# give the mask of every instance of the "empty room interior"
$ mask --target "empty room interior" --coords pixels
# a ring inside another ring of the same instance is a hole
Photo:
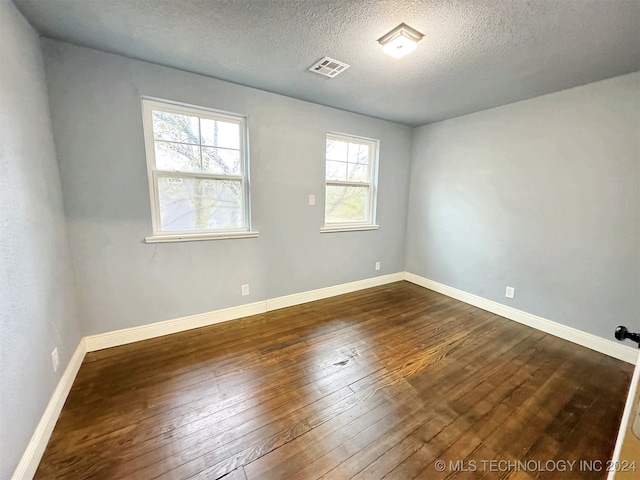
[[[640,107],[640,0],[0,0],[0,479],[503,479],[640,479]]]

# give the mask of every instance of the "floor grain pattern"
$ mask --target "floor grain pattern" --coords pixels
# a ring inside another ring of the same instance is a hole
[[[198,329],[87,354],[36,473],[36,479],[166,479],[413,479],[605,479],[606,472],[580,469],[578,463],[569,471],[552,471],[557,462],[608,460],[611,456],[632,370],[632,366],[406,282],[400,282]]]

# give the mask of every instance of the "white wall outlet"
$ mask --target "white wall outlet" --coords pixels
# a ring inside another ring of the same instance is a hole
[[[308,203],[311,207],[312,206],[316,205],[316,196],[312,194],[311,193],[308,197]]]
[[[380,270],[381,266],[381,262],[379,261],[378,260],[375,264],[375,270],[378,271]]]
[[[58,371],[59,363],[59,356],[57,347],[54,349],[51,354],[52,363],[54,372]]]
[[[242,296],[246,296],[250,294],[249,285],[250,284],[242,284],[241,287],[241,292]]]
[[[506,289],[505,293],[505,297],[510,298],[514,298],[515,289],[516,288],[507,286]]]

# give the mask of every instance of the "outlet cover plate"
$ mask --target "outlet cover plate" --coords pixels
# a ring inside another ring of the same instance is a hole
[[[57,347],[54,349],[51,354],[52,363],[54,371],[55,372],[58,370],[59,366],[59,356]]]

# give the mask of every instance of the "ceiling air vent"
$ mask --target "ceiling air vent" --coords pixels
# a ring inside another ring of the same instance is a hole
[[[345,70],[350,67],[350,65],[328,57],[324,57],[310,68],[308,69],[311,71],[332,78],[343,72]]]

